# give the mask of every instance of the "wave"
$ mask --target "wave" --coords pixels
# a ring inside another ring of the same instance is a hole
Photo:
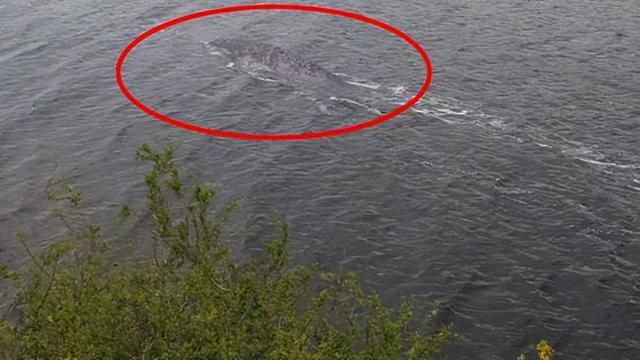
[[[636,164],[617,164],[619,163],[601,161],[590,159],[579,157],[577,157],[577,159],[582,161],[588,163],[601,166],[614,167],[620,168],[623,169],[640,169],[640,165]]]

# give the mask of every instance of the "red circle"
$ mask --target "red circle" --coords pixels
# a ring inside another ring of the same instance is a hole
[[[248,4],[246,5],[237,5],[200,11],[175,18],[158,25],[142,33],[130,43],[126,47],[120,54],[115,67],[115,73],[118,86],[126,98],[143,111],[153,117],[174,126],[191,131],[213,136],[246,140],[301,140],[342,135],[378,125],[395,117],[407,110],[421,99],[428,90],[432,77],[432,68],[430,60],[426,52],[419,43],[402,31],[379,20],[356,13],[337,9],[312,5],[284,4]],[[404,104],[391,111],[376,118],[348,126],[316,132],[273,134],[247,133],[221,130],[199,126],[172,118],[150,108],[133,96],[124,83],[122,76],[122,70],[123,64],[130,52],[143,41],[152,35],[176,25],[204,17],[228,13],[258,10],[282,10],[312,12],[348,18],[370,24],[387,31],[397,36],[413,47],[420,56],[425,66],[426,73],[423,84],[418,92]]]

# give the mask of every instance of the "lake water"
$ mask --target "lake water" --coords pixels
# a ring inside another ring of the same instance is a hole
[[[145,196],[141,170],[134,168],[134,152],[143,143],[179,143],[178,158],[189,178],[219,183],[220,202],[243,196],[242,225],[257,234],[263,231],[273,207],[286,216],[293,230],[292,253],[297,263],[320,262],[330,269],[358,271],[368,287],[379,290],[386,304],[395,305],[400,297],[413,295],[421,307],[440,304],[436,322],[453,323],[463,340],[449,351],[451,359],[514,359],[520,351],[546,337],[556,348],[560,359],[640,359],[640,14],[638,0],[394,1],[319,1],[314,4],[352,10],[387,22],[410,34],[428,51],[434,66],[433,84],[427,96],[413,109],[380,126],[346,136],[302,142],[243,142],[184,132],[146,116],[123,97],[114,81],[114,65],[121,50],[139,33],[170,18],[200,10],[233,4],[226,1],[179,1],[3,0],[0,4],[0,158],[0,260],[19,267],[28,261],[12,235],[21,227],[27,230],[36,249],[44,248],[61,230],[48,216],[42,188],[50,175],[63,176],[83,192],[86,211],[109,225],[121,204]],[[315,131],[342,126],[376,116],[412,96],[421,84],[422,66],[418,56],[402,41],[369,25],[324,15],[283,12],[259,12],[210,17],[183,24],[154,36],[134,50],[124,66],[125,80],[133,93],[154,109],[195,124],[229,130],[270,133]],[[337,97],[310,84],[278,82],[244,70],[203,44],[218,37],[239,35],[259,39],[299,53],[351,81],[367,85]],[[128,229],[134,235],[134,249],[144,249],[146,223],[141,204],[130,204],[139,209],[137,226]],[[254,235],[233,246],[248,251],[260,245]]]

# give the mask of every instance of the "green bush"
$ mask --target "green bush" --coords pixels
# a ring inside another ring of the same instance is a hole
[[[14,274],[5,267],[0,267],[0,276],[19,281],[19,293],[15,301],[16,314],[4,316],[0,328],[0,352],[7,359],[350,359],[432,359],[453,335],[448,326],[428,334],[414,330],[412,308],[406,304],[394,312],[381,306],[378,296],[363,291],[352,273],[341,276],[320,271],[318,267],[293,267],[288,264],[289,231],[285,222],[275,218],[280,236],[267,244],[263,257],[241,262],[232,260],[228,249],[223,243],[224,229],[238,203],[233,201],[218,211],[212,211],[216,189],[200,184],[188,191],[173,160],[173,147],[157,153],[145,144],[137,152],[138,158],[152,165],[145,177],[149,212],[153,220],[152,235],[155,251],[146,262],[130,261],[127,266],[113,267],[105,260],[110,251],[98,225],[83,222],[75,215],[80,203],[80,195],[74,188],[62,182],[51,182],[46,191],[53,203],[71,207],[54,209],[54,214],[67,228],[66,235],[38,257],[31,252],[24,234],[17,234],[33,262],[32,270],[23,274]],[[131,209],[124,207],[121,214],[124,219],[131,214]]]

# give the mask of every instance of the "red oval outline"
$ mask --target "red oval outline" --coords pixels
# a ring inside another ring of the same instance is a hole
[[[419,43],[402,31],[382,21],[353,12],[332,8],[313,5],[289,4],[274,4],[256,4],[236,5],[205,10],[181,16],[162,23],[142,33],[130,43],[126,47],[121,53],[116,63],[115,70],[117,84],[124,95],[128,100],[144,112],[156,119],[183,129],[212,136],[245,140],[269,140],[273,141],[292,140],[304,140],[342,135],[372,127],[378,125],[395,117],[407,110],[421,99],[427,92],[432,79],[432,67],[431,62],[426,52]],[[424,81],[419,91],[404,104],[393,110],[376,118],[348,126],[315,132],[271,134],[249,133],[221,130],[199,126],[171,118],[148,107],[134,96],[125,85],[122,76],[122,70],[123,64],[130,52],[143,41],[154,34],[178,24],[204,17],[228,13],[258,10],[282,10],[311,12],[343,17],[360,21],[378,27],[399,37],[414,48],[421,58],[425,66],[426,73]]]

